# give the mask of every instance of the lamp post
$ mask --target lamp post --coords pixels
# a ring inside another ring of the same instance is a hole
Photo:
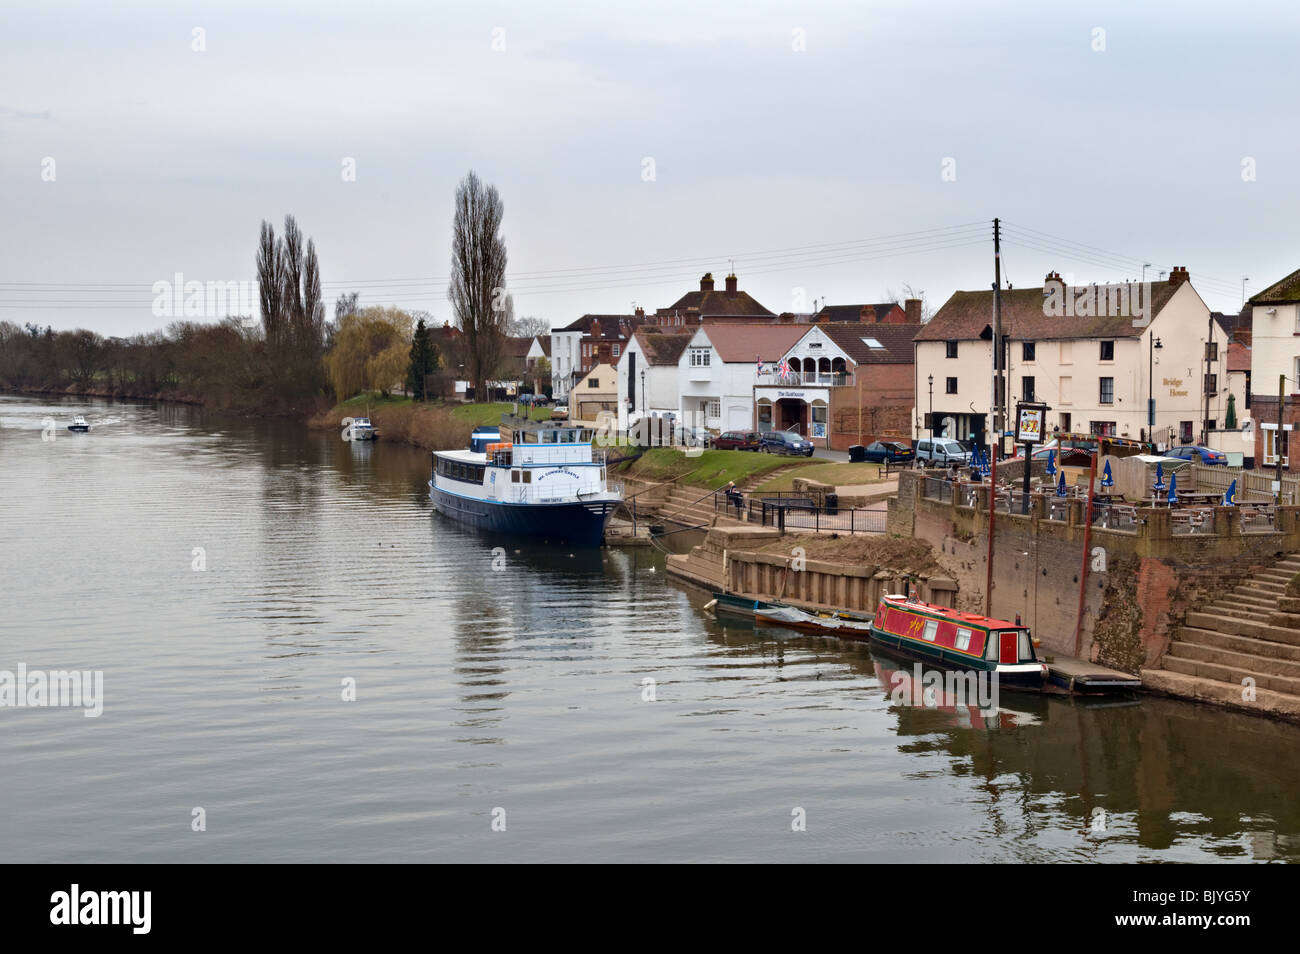
[[[930,436],[933,441],[934,435],[933,404],[933,387],[934,375],[928,375],[929,397],[929,424]]]
[[[641,378],[642,404],[643,408],[642,413],[643,418],[646,414],[647,402],[647,398],[645,390],[646,386],[646,372],[643,368],[640,373]]]
[[[1149,387],[1148,410],[1148,425],[1147,432],[1148,438],[1154,445],[1155,419],[1155,406],[1153,386],[1153,358],[1154,350],[1162,349],[1162,344],[1159,338],[1153,335],[1149,339],[1149,364],[1148,381]]]

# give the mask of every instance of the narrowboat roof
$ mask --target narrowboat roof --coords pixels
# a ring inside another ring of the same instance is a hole
[[[883,598],[902,608],[909,608],[942,616],[953,621],[990,629],[1028,629],[1024,624],[996,618],[985,617],[981,614],[959,611],[954,608],[937,605],[914,599],[902,594],[887,594]]]

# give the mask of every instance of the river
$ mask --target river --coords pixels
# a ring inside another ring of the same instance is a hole
[[[102,715],[56,707],[0,707],[0,849],[8,861],[956,861],[1293,861],[1300,857],[1300,727],[1155,697],[1099,703],[1003,692],[994,716],[955,706],[899,705],[890,696],[891,663],[859,644],[718,622],[702,609],[709,596],[665,578],[662,555],[650,550],[560,551],[476,536],[430,511],[427,454],[398,444],[355,445],[291,422],[225,419],[192,407],[0,396],[0,493],[4,502],[0,671],[102,671]],[[74,413],[102,423],[85,435],[65,431]]]

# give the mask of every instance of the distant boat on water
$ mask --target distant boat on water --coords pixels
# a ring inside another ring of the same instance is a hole
[[[342,437],[344,441],[376,441],[379,434],[368,417],[360,417],[358,418],[344,418],[342,422],[343,426]]]
[[[78,416],[75,417],[72,423],[67,426],[68,430],[74,432],[85,433],[90,431],[92,425],[88,423],[84,416]]]

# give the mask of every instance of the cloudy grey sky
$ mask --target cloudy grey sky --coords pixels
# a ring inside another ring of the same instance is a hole
[[[874,301],[908,282],[938,307],[954,289],[988,287],[993,275],[989,220],[1005,220],[1004,273],[1014,285],[1038,284],[1052,267],[1080,282],[1126,280],[1184,264],[1211,308],[1236,311],[1244,275],[1256,291],[1300,265],[1294,226],[1300,207],[1300,129],[1294,120],[1300,5],[1284,3],[704,3],[698,2],[264,3],[5,3],[0,32],[0,318],[120,334],[158,328],[149,286],[180,271],[189,281],[251,280],[259,221],[293,214],[318,247],[327,299],[353,288],[367,301],[427,310],[446,320],[453,189],[469,168],[501,190],[516,310],[561,325],[584,313],[668,305],[711,269],[720,282],[733,258],[741,287],[777,312],[822,297],[831,303]],[[342,176],[346,158],[355,160],[355,182]],[[1243,181],[1244,160],[1253,160],[1255,181]]]

